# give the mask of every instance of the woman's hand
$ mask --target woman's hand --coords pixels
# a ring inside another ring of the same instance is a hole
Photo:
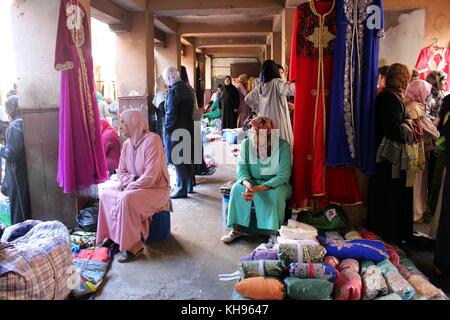
[[[255,193],[266,191],[270,189],[270,188],[266,186],[261,185],[259,186],[253,187],[252,189],[253,193],[257,194]]]

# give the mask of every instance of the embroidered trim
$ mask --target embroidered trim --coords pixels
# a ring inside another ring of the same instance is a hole
[[[62,64],[56,64],[55,68],[57,70],[55,71],[60,71],[64,70],[73,69],[74,67],[74,65],[72,61],[68,61]]]

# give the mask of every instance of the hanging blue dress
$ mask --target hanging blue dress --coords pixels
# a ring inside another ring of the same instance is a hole
[[[377,92],[379,47],[379,38],[383,36],[383,25],[384,19],[383,0],[338,0],[336,4],[337,8],[337,35],[335,47],[333,72],[332,101],[330,109],[330,119],[328,135],[327,166],[331,167],[338,166],[356,166],[362,169],[368,176],[375,173],[376,142],[375,137],[375,100]],[[373,8],[378,8],[374,12]]]

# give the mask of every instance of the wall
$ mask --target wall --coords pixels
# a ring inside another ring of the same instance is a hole
[[[180,36],[173,34],[166,34],[166,47],[155,47],[155,61],[156,73],[157,77],[161,75],[164,70],[168,67],[174,66],[179,68],[181,64],[181,57]]]
[[[196,72],[195,73],[196,67],[196,57],[195,48],[191,46],[184,46],[184,54],[181,58],[181,64],[186,67],[189,79],[190,84],[194,89],[196,84],[195,78]]]
[[[423,46],[425,35],[425,29],[426,9],[419,9],[406,13],[386,12],[385,16],[386,20],[385,30],[386,36],[380,43],[380,65],[388,65],[399,62],[405,64],[412,69],[415,67],[419,53]],[[408,47],[408,51],[404,49]]]
[[[128,96],[132,90],[137,91],[141,95],[145,95],[147,82],[146,65],[145,26],[145,13],[141,12],[133,12],[132,17],[132,23],[131,32],[117,33],[116,48],[117,58],[116,65],[119,96]]]
[[[427,46],[431,44],[434,38],[438,38],[438,46],[449,47],[450,37],[450,1],[446,0],[384,0],[385,11],[396,11],[408,9],[426,8],[425,36],[422,45]]]
[[[13,36],[14,48],[16,59],[16,68],[18,92],[21,98],[21,106],[25,108],[30,108],[59,107],[60,79],[60,73],[55,71],[54,64],[57,28],[60,4],[60,0],[47,0],[43,6],[41,1],[14,1],[14,5],[11,8],[11,20],[13,31]],[[43,19],[43,17],[55,17],[52,19]]]

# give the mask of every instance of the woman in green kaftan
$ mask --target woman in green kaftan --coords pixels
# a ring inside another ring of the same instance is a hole
[[[266,117],[258,117],[251,121],[252,131],[251,136],[242,142],[240,153],[237,164],[237,182],[231,190],[228,214],[228,227],[233,230],[221,239],[225,243],[230,243],[239,238],[243,235],[242,228],[250,228],[252,203],[255,206],[257,229],[261,230],[274,231],[278,230],[284,221],[286,202],[292,195],[292,188],[289,182],[292,169],[292,158],[290,144],[286,141],[279,138],[279,131],[274,129],[272,120]]]

